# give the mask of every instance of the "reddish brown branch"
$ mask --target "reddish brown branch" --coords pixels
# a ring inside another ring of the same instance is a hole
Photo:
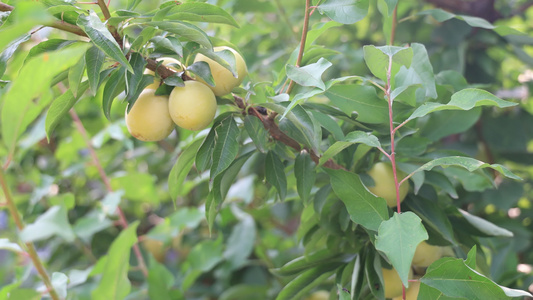
[[[300,42],[300,47],[296,63],[296,66],[300,67],[303,56],[308,31],[309,23],[309,19],[310,15],[309,11],[311,2],[310,0],[306,0],[305,12],[304,17],[304,21],[301,39]],[[295,84],[294,81],[291,80],[288,87],[286,91],[287,94],[290,94]]]
[[[14,7],[10,5],[0,2],[0,11],[4,12],[11,11],[15,8]]]

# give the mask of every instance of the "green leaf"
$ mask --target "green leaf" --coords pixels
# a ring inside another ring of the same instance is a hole
[[[311,191],[315,183],[316,179],[316,173],[315,168],[316,166],[307,152],[302,152],[298,154],[295,160],[294,170],[294,174],[296,178],[296,183],[297,191],[300,197],[305,203],[309,202]]]
[[[333,105],[337,107],[349,116],[355,111],[358,115],[357,120],[364,123],[377,124],[388,123],[388,106],[387,102],[379,98],[374,87],[355,84],[351,84],[347,85],[337,85],[332,87],[325,92],[325,94],[331,101]]]
[[[311,86],[320,88],[320,89],[325,91],[326,87],[322,79],[322,75],[328,68],[332,66],[332,63],[327,60],[321,57],[318,62],[313,64],[308,65],[303,67],[299,67],[291,65],[286,65],[286,69],[287,75],[290,79],[303,86]]]
[[[422,283],[421,282],[418,297],[421,299],[428,299],[449,300],[459,300],[457,299],[463,300],[467,300],[466,298],[462,298],[450,297],[446,296],[440,291],[439,290]]]
[[[71,40],[57,39],[50,39],[45,41],[44,41],[31,48],[28,54],[25,59],[25,63],[29,61],[30,59],[43,53],[56,51],[74,43],[80,43],[80,41]]]
[[[360,224],[364,227],[371,230],[377,231],[382,222],[389,219],[388,207],[384,199],[376,197],[366,189],[358,175],[354,173],[343,170],[338,170],[324,169],[330,176],[331,180],[331,184],[335,193],[344,203],[350,215],[351,220],[358,224]]]
[[[352,24],[361,20],[368,14],[369,0],[327,0],[318,6],[318,9],[321,14],[326,14],[330,18],[335,21],[345,24]]]
[[[341,141],[337,141],[326,150],[319,160],[319,166],[323,165],[326,162],[340,152],[346,148],[352,145],[359,143],[365,144],[371,147],[382,147],[377,137],[373,135],[368,132],[360,131],[353,131],[346,135],[346,137]]]
[[[213,77],[208,63],[204,61],[199,61],[195,62],[191,65],[187,67],[187,70],[198,76],[202,79],[209,85],[213,87],[215,86],[214,78]]]
[[[213,178],[226,169],[236,158],[239,150],[239,144],[237,141],[240,131],[235,121],[232,116],[229,116],[215,128],[216,136],[213,152],[213,163],[211,167],[210,177]]]
[[[79,45],[49,53],[44,53],[29,60],[21,69],[16,81],[13,82],[10,88],[3,96],[3,102],[1,122],[2,136],[3,141],[12,154],[14,151],[17,139],[24,131],[29,124],[39,115],[49,99],[39,98],[45,91],[47,91],[54,76],[66,70],[77,62],[86,50],[88,45]]]
[[[388,16],[390,16],[392,15],[395,8],[397,6],[398,0],[384,0],[387,5],[388,8],[387,13],[388,11]]]
[[[87,75],[91,92],[94,97],[98,89],[98,85],[100,81],[100,71],[104,62],[106,57],[105,53],[101,51],[98,47],[92,47],[86,51],[85,57],[87,70]]]
[[[496,237],[512,237],[514,236],[512,232],[508,230],[498,226],[488,221],[476,216],[469,213],[461,209],[457,209],[467,221],[473,226],[485,234]]]
[[[267,152],[267,146],[269,135],[267,131],[264,127],[262,122],[258,118],[254,116],[246,115],[244,118],[244,127],[248,134],[248,135],[252,140],[254,144],[260,152],[265,153]]]
[[[84,91],[80,93],[79,89],[84,73],[86,67],[85,62],[85,58],[82,58],[73,66],[69,69],[68,74],[69,89],[74,97],[77,97],[78,93],[82,94]]]
[[[129,71],[133,73],[133,70],[123,53],[119,45],[107,28],[105,24],[101,22],[100,18],[98,16],[94,11],[90,11],[89,15],[80,15],[77,21],[77,25],[84,31],[94,44],[98,48],[113,59],[117,61]]]
[[[168,177],[168,182],[169,192],[173,200],[177,197],[183,195],[182,189],[186,178],[193,165],[195,157],[203,141],[201,140],[196,140],[187,147],[178,157]]]
[[[392,218],[381,223],[379,227],[375,243],[376,249],[384,253],[398,273],[404,286],[408,286],[408,278],[411,265],[417,245],[421,242],[428,239],[428,235],[419,217],[415,214],[411,212],[406,212],[399,214],[395,212]]]
[[[109,121],[111,118],[110,113],[113,101],[118,95],[124,91],[125,85],[125,69],[122,67],[114,69],[111,74],[109,79],[106,84],[103,91],[102,102],[102,107],[104,114]]]
[[[53,206],[37,218],[34,223],[28,225],[21,231],[20,236],[24,242],[31,242],[46,239],[55,235],[62,237],[66,242],[73,242],[75,238],[74,233],[69,223],[67,215],[67,209],[63,206]]]
[[[6,24],[0,28],[0,50],[4,50],[7,46],[21,36],[27,33],[34,27],[38,25],[46,24],[54,19],[50,14],[46,13],[45,7],[41,3],[35,2],[18,2],[16,5],[16,9],[10,14],[9,19],[13,24],[9,26]]]
[[[111,185],[115,191],[116,190],[123,189],[125,192],[125,197],[133,201],[141,201],[155,204],[159,202],[159,197],[156,190],[155,185],[155,180],[154,176],[148,173],[133,172],[129,172],[122,176],[113,178],[111,180]]]
[[[446,257],[437,261],[428,268],[425,275],[419,280],[424,284],[439,290],[445,295],[449,297],[472,299],[507,299],[510,297],[532,296],[529,293],[505,288],[505,290],[488,278],[484,276],[467,266],[463,260]]]
[[[213,51],[210,49],[198,48],[197,52],[213,60],[232,73],[232,75],[236,78],[238,77],[235,54],[231,51],[227,49],[224,49],[220,51]]]
[[[6,238],[0,238],[0,249],[15,252],[23,252],[22,248],[17,244],[16,243],[12,243]]]
[[[183,57],[183,47],[178,39],[177,39],[173,37],[169,37],[155,36],[150,41],[154,43],[155,48],[154,50],[158,52],[164,49],[171,52],[171,54],[176,54],[180,56],[181,57]]]
[[[129,263],[130,257],[130,251],[132,247],[137,241],[136,230],[140,222],[136,221],[123,230],[119,235],[112,243],[105,258],[106,260],[102,277],[97,287],[91,293],[93,299],[110,299],[123,300],[130,292],[131,288],[131,284],[128,278]]]
[[[445,104],[431,102],[423,104],[423,105],[416,109],[408,119],[409,120],[422,117],[434,111],[449,110],[469,110],[475,107],[484,106],[496,106],[500,108],[504,108],[517,105],[516,103],[503,100],[484,90],[470,88],[459,91],[453,94],[449,103]]]
[[[276,300],[282,300],[301,299],[303,295],[307,293],[315,287],[319,285],[332,275],[336,270],[338,268],[344,264],[342,263],[330,263],[328,264],[324,264],[308,270],[299,275],[295,278],[285,285],[276,298]]]
[[[69,279],[64,273],[58,272],[53,272],[52,275],[51,279],[52,281],[52,285],[60,298],[65,298],[67,295],[67,284],[69,283]]]
[[[257,236],[255,222],[253,217],[241,211],[236,206],[232,206],[232,210],[240,222],[235,225],[226,243],[226,248],[223,254],[224,259],[228,262],[232,270],[236,270],[241,267],[247,262],[248,258],[253,251]]]
[[[172,296],[169,291],[173,285],[175,280],[173,274],[168,270],[163,265],[152,259],[150,263],[150,266],[147,279],[148,285],[148,293],[149,299],[166,300],[173,300]]]
[[[7,62],[13,55],[21,44],[29,40],[30,39],[31,35],[27,34],[16,39],[9,44],[0,54],[0,78],[2,77],[6,69],[7,63]]]
[[[445,212],[443,208],[438,205],[438,204],[431,201],[429,199],[408,197],[405,202],[411,210],[417,214],[425,223],[427,225],[439,232],[442,236],[452,244],[456,244],[455,236],[453,230],[452,225]]]
[[[49,108],[46,116],[45,127],[47,138],[49,141],[52,133],[57,126],[61,120],[70,110],[74,105],[78,99],[72,93],[71,89],[69,89],[56,99]],[[83,94],[88,87],[88,81],[81,84],[78,90],[79,95]]]
[[[459,166],[464,168],[471,172],[481,168],[490,168],[495,170],[499,172],[505,176],[517,180],[522,180],[521,178],[514,174],[505,167],[499,164],[490,164],[468,157],[455,156],[446,157],[438,158],[427,163],[423,165],[417,169],[413,172],[411,174],[421,171],[427,171],[432,169],[437,166]]]
[[[174,5],[166,14],[164,18],[170,20],[191,21],[227,24],[239,28],[238,24],[231,15],[221,8],[217,6],[206,3],[196,2],[194,3],[182,3],[179,5]]]
[[[411,47],[413,50],[413,59],[411,63],[411,67],[419,76],[422,80],[422,85],[425,90],[425,96],[431,98],[437,98],[437,93],[435,83],[435,78],[433,68],[430,61],[426,48],[423,44],[416,43],[412,43]]]
[[[335,252],[328,249],[324,249],[304,256],[301,256],[288,262],[280,268],[269,270],[274,274],[278,276],[292,276],[301,273],[306,270],[322,265],[326,265],[340,262],[345,261],[347,257],[345,254]]]
[[[198,170],[202,172],[206,170],[209,166],[211,164],[212,160],[213,151],[215,143],[215,135],[216,137],[215,129],[217,129],[213,126],[208,133],[199,149],[195,159],[195,165]]]
[[[444,137],[454,134],[465,132],[477,122],[482,114],[482,108],[472,108],[474,109],[463,111],[465,110],[456,110],[440,111],[432,113],[429,119],[421,129],[420,134],[424,137],[433,141],[437,141]]]
[[[197,278],[204,272],[210,271],[214,267],[223,259],[223,249],[224,245],[222,242],[222,236],[221,234],[217,240],[205,240],[195,245],[187,256],[187,259],[182,264],[182,271],[186,274],[181,287],[184,292],[189,289]]]
[[[197,43],[207,48],[211,49],[212,45],[210,40],[206,33],[199,28],[191,24],[183,22],[177,21],[156,21],[152,22],[148,22],[147,25],[155,27],[178,35],[186,39]]]
[[[143,75],[147,62],[141,54],[137,53],[132,53],[129,62],[133,69],[133,72],[129,73],[126,73],[126,97],[125,101],[129,102],[128,108],[128,112],[133,106],[135,102],[144,88],[148,85],[147,81],[143,80]],[[153,83],[153,77],[151,77],[152,81]]]
[[[284,170],[285,166],[284,165],[277,154],[272,151],[269,151],[266,157],[265,162],[265,177],[267,181],[275,187],[282,202],[285,198],[287,190],[287,180],[286,175]]]
[[[410,48],[391,46],[376,47],[372,45],[367,45],[363,47],[364,53],[364,57],[366,64],[373,75],[387,83],[387,74],[390,67],[391,78],[394,78],[402,66],[409,68],[412,62],[413,54],[413,49],[409,47]]]

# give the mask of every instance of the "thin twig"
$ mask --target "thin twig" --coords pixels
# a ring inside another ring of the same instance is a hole
[[[300,42],[300,46],[296,64],[297,67],[300,67],[303,56],[308,31],[310,14],[308,13],[311,2],[311,0],[306,0],[306,5],[305,10],[304,21],[301,39]],[[290,94],[295,84],[294,81],[291,80],[287,89],[285,93]]]
[[[3,12],[13,11],[14,7],[10,5],[0,2],[0,11]]]
[[[75,110],[71,109],[69,112],[71,116],[74,121],[75,125],[82,136],[87,146],[93,161],[104,184],[108,192],[113,192],[108,176],[107,176],[93,147],[90,139],[87,132]],[[134,252],[136,257],[138,261],[139,267],[146,278],[148,275],[148,270],[145,262],[137,242],[133,247]],[[121,208],[118,206],[116,212],[119,218],[118,222],[125,230],[129,225]]]
[[[60,299],[58,295],[51,282],[49,275],[45,269],[43,264],[38,255],[33,243],[27,242],[25,245],[27,249],[27,253],[31,259],[35,268],[41,277],[47,289],[50,296],[53,300],[58,300]],[[11,215],[19,231],[22,231],[24,228],[24,224],[20,216],[17,208],[15,204],[9,188],[6,181],[5,177],[4,170],[0,169],[0,184],[4,193],[7,205]]]

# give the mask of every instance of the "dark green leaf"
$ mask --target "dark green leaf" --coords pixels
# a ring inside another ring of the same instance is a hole
[[[124,91],[125,83],[125,68],[121,67],[114,70],[111,75],[105,86],[103,91],[102,102],[102,107],[104,114],[109,121],[110,119],[110,112],[112,104],[117,95]]]
[[[212,127],[205,139],[200,147],[196,156],[195,163],[197,169],[202,172],[209,168],[210,164],[212,163],[212,159],[213,151],[215,143],[215,127]]]
[[[178,196],[183,195],[182,190],[187,175],[191,169],[194,162],[194,158],[198,152],[198,150],[203,141],[201,140],[196,140],[187,147],[178,157],[168,177],[168,182],[169,192],[173,200]]]
[[[9,44],[0,54],[0,78],[2,77],[6,69],[7,63],[7,62],[12,56],[21,44],[30,39],[31,35],[27,34],[16,39]]]
[[[272,151],[269,151],[266,157],[265,162],[265,177],[267,181],[275,187],[281,200],[282,202],[285,198],[287,190],[287,179],[285,174],[284,165],[277,154]]]
[[[340,152],[346,148],[352,145],[359,143],[365,144],[371,147],[382,147],[377,137],[367,132],[361,131],[353,131],[346,135],[346,137],[341,141],[336,142],[328,148],[320,158],[319,161],[319,167]]]
[[[239,133],[239,129],[235,121],[232,116],[229,116],[216,127],[216,137],[213,152],[213,163],[211,168],[210,177],[213,178],[226,169],[236,158],[239,150],[239,144],[237,141]]]
[[[285,285],[276,298],[276,300],[283,300],[300,299],[304,295],[317,286],[323,282],[333,274],[343,263],[330,263],[328,264],[320,265],[314,268],[308,270],[299,275],[295,278]]]
[[[191,24],[183,22],[175,21],[156,21],[152,22],[148,22],[147,25],[155,27],[178,35],[186,39],[197,43],[207,48],[211,49],[212,45],[210,40],[206,33],[199,28]]]
[[[316,177],[315,165],[310,156],[308,152],[302,152],[296,157],[294,169],[294,172],[296,179],[297,190],[300,197],[305,203],[309,203],[310,195],[311,191],[315,183]]]
[[[264,127],[262,122],[258,118],[254,116],[246,115],[244,119],[244,127],[248,134],[259,151],[263,153],[267,153],[267,146],[269,135]]]
[[[202,79],[209,85],[214,87],[215,85],[214,79],[211,73],[210,68],[208,63],[203,61],[198,61],[187,67],[187,70],[193,73],[198,76]]]
[[[326,169],[326,171],[330,176],[331,180],[331,184],[335,193],[344,203],[352,220],[357,224],[360,224],[366,228],[377,231],[382,222],[389,219],[388,208],[385,200],[375,196],[366,189],[358,175],[354,173],[343,170],[336,170]]]
[[[88,16],[84,15],[80,15],[77,21],[77,25],[84,31],[94,44],[97,47],[110,57],[118,62],[128,70],[128,71],[133,73],[133,70],[123,53],[119,45],[105,25],[94,11],[91,11]]]
[[[98,89],[98,85],[100,81],[100,71],[106,57],[104,52],[103,52],[97,47],[91,47],[85,54],[86,65],[87,69],[87,75],[91,92],[94,97]]]

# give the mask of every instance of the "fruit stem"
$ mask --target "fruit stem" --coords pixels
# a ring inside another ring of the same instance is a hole
[[[73,108],[69,112],[71,116],[74,121],[75,125],[82,136],[84,141],[87,146],[93,161],[104,184],[108,192],[113,192],[112,185],[111,187],[110,181],[93,147],[91,141],[85,128],[79,117]],[[137,243],[133,245],[133,249],[139,265],[139,267],[145,277],[149,276],[148,275],[148,270],[145,262],[137,242]],[[116,212],[119,218],[118,222],[123,229],[128,228],[129,224],[120,206],[118,206]]]
[[[306,0],[306,4],[304,18],[304,22],[303,27],[298,56],[297,58],[296,65],[298,67],[300,67],[303,56],[308,31],[309,23],[309,19],[310,15],[309,12],[311,1],[312,0]],[[290,94],[295,84],[294,81],[291,80],[288,87],[286,91],[287,94]]]
[[[50,296],[54,300],[59,300],[60,298],[57,293],[53,286],[44,266],[38,255],[34,245],[32,242],[26,242],[25,245],[27,249],[27,253],[31,259],[35,268],[41,277],[45,285]],[[6,181],[5,177],[4,170],[0,168],[0,184],[4,193],[6,201],[7,206],[14,221],[20,233],[24,228],[24,224],[20,216],[17,208],[15,204],[9,188]]]

